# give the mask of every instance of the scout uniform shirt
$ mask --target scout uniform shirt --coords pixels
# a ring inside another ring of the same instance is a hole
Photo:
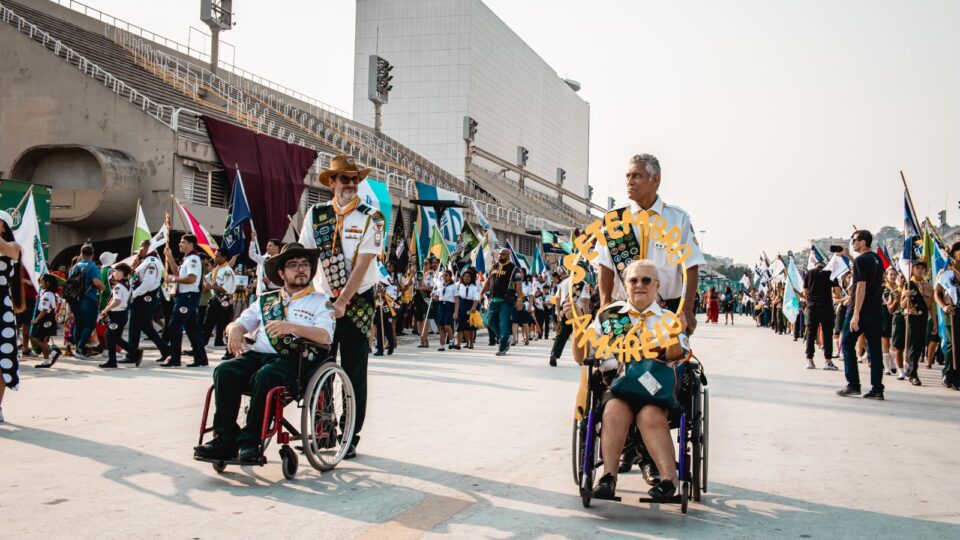
[[[218,291],[213,291],[213,298],[226,308],[236,290],[236,276],[233,270],[227,262],[221,266],[215,267],[211,273],[211,283],[219,285],[225,289],[225,293]],[[223,305],[224,301],[228,303],[227,305]]]
[[[958,285],[960,285],[956,271],[951,267],[947,267],[938,274],[936,284],[942,287],[946,295],[951,301],[954,306],[958,306]]]
[[[642,231],[634,227],[634,235],[639,245],[638,253],[617,252],[611,255],[611,247],[616,251],[623,245],[622,239],[615,240],[599,239],[596,248],[599,255],[594,262],[611,270],[614,275],[614,285],[612,293],[612,300],[626,300],[626,294],[621,275],[631,260],[648,259],[656,264],[660,283],[660,297],[665,300],[674,300],[684,295],[682,265],[673,265],[668,262],[668,247],[665,243],[642,237]],[[691,253],[685,263],[687,268],[706,264],[698,242],[689,215],[679,207],[665,204],[659,195],[652,207],[646,210],[650,214],[658,214],[666,220],[665,231],[669,232],[676,225],[682,235],[678,243],[690,245]],[[613,210],[619,217],[627,207],[635,213],[644,210],[636,202],[631,200],[629,205]]]
[[[314,209],[325,206],[331,206],[336,202],[332,200],[326,203],[317,204],[307,211],[299,236],[300,242],[304,247],[310,249],[314,248],[325,250],[319,257],[320,264],[313,281],[314,287],[326,295],[333,296],[333,289],[328,283],[325,271],[341,273],[345,283],[353,269],[353,265],[358,256],[364,254],[378,255],[382,252],[384,229],[382,214],[376,209],[361,203],[338,220],[342,220],[340,238],[334,238],[338,249],[342,249],[342,259],[333,261],[331,250],[326,246],[317,245],[317,235],[336,235],[336,231],[314,230],[328,227],[330,225],[314,225]],[[364,293],[379,282],[379,272],[376,262],[371,262],[357,290],[357,294]]]
[[[191,253],[185,257],[179,268],[178,277],[182,279],[189,275],[197,276],[195,281],[189,284],[177,283],[177,293],[192,293],[199,292],[201,286],[202,266],[200,257],[194,252]]]
[[[329,304],[332,300],[328,295],[314,290],[311,285],[303,290],[291,296],[283,289],[274,294],[279,294],[284,305],[285,313],[285,320],[292,323],[305,325],[325,329],[332,340],[335,327],[334,311]],[[256,338],[252,350],[259,353],[270,354],[279,354],[272,345],[262,322],[261,306],[259,301],[253,303],[242,312],[236,322],[248,332],[256,331]]]
[[[652,302],[645,310],[637,310],[628,301],[618,301],[612,303],[601,312],[610,315],[606,323],[601,323],[601,317],[596,316],[590,326],[598,336],[606,334],[613,336],[617,325],[626,326],[627,318],[631,327],[637,323],[643,314],[645,327],[653,331],[655,325],[666,310],[662,309],[657,302]],[[603,360],[600,367],[601,371],[608,371],[619,368],[619,360],[612,352],[607,358]],[[681,334],[678,338],[681,346],[685,352],[689,352],[689,345],[685,334]],[[596,351],[595,347],[589,346],[585,358],[592,358]],[[643,330],[637,330],[636,334],[638,337]]]
[[[265,262],[272,256],[268,254],[260,254],[258,245],[252,240],[248,250],[248,257],[256,263],[256,295],[258,296],[266,291],[279,289],[280,287],[270,281],[265,279]]]
[[[152,254],[150,254],[141,261],[134,271],[132,282],[134,288],[131,295],[132,300],[152,292],[162,285],[163,281],[162,263],[159,258]]]
[[[118,300],[120,302],[116,306],[109,310],[112,312],[117,312],[126,311],[131,297],[131,291],[126,280],[115,282],[111,290],[112,299]]]

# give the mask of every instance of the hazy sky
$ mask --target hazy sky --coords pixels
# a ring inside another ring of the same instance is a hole
[[[934,218],[945,203],[950,223],[960,220],[960,0],[659,1],[603,0],[591,4],[570,0],[485,0],[489,6],[560,74],[583,83],[582,96],[591,103],[590,181],[600,205],[608,195],[624,201],[623,176],[629,156],[644,151],[659,156],[663,169],[662,196],[689,211],[708,252],[751,263],[762,248],[768,253],[803,247],[809,238],[851,233],[853,224],[873,229],[902,222],[902,191],[898,171],[904,169],[919,213]],[[222,36],[236,47],[236,62],[241,67],[348,111],[352,109],[354,1],[234,0],[236,27]],[[191,25],[200,29],[199,0],[88,0],[91,6],[185,43]],[[224,45],[222,56],[229,61],[232,51]]]

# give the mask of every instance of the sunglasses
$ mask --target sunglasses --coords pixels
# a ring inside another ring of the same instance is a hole
[[[337,178],[338,182],[345,185],[354,184],[359,184],[360,180],[359,176],[350,176],[338,175]]]
[[[628,284],[632,286],[637,286],[635,285],[640,284],[644,286],[648,286],[652,284],[657,279],[649,276],[645,276],[640,278],[632,278],[628,280]]]

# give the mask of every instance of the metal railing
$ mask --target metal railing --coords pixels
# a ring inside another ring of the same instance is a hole
[[[130,103],[138,106],[146,113],[168,126],[173,115],[174,107],[157,103],[88,59],[38,27],[0,3],[0,21],[9,24],[59,57],[63,58],[67,63],[76,67],[83,73],[95,79],[119,96],[127,99]]]

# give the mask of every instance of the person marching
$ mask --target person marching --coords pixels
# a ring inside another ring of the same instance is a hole
[[[471,269],[467,269],[461,274],[454,309],[454,316],[457,334],[456,344],[453,348],[459,350],[463,341],[463,348],[473,349],[476,336],[476,328],[468,321],[478,300],[478,288],[475,282],[475,272]]]
[[[128,341],[132,349],[139,349],[142,332],[155,344],[160,354],[159,362],[165,361],[169,355],[169,346],[163,339],[154,326],[153,319],[155,310],[160,307],[163,297],[162,289],[163,279],[163,265],[156,251],[150,250],[151,239],[142,241],[133,264],[135,269],[131,278],[132,290],[130,304],[130,315]],[[137,363],[136,359],[131,357],[118,361],[118,363]]]
[[[0,330],[0,402],[0,423],[4,422],[2,406],[3,397],[7,388],[17,390],[19,386],[19,358],[16,340],[16,315],[23,311],[25,298],[22,280],[25,270],[20,260],[22,248],[16,242],[13,232],[13,218],[6,212],[0,210],[0,278]]]
[[[515,310],[523,309],[522,275],[519,271],[519,267],[512,262],[512,251],[508,248],[499,249],[498,261],[492,268],[479,294],[481,299],[489,289],[490,294],[489,317],[488,327],[496,333],[499,342],[497,356],[505,356],[510,347],[511,334],[511,325]],[[478,310],[476,302],[470,311]]]
[[[444,270],[442,274],[443,283],[437,291],[439,304],[437,314],[437,322],[439,334],[440,346],[437,351],[443,352],[447,344],[453,340],[454,328],[455,321],[454,316],[458,287],[452,278],[452,272],[449,270]],[[460,345],[455,346],[451,345],[451,349],[460,350]]]
[[[382,356],[384,349],[384,341],[387,341],[387,354],[392,355],[396,346],[396,339],[394,323],[396,312],[394,306],[398,293],[394,274],[389,272],[385,282],[377,284],[377,307],[375,311],[374,328],[376,335],[376,351],[373,356]],[[388,262],[388,271],[392,267]]]
[[[49,344],[49,339],[57,335],[57,324],[56,315],[59,301],[55,292],[58,286],[56,278],[50,274],[45,274],[40,278],[41,292],[36,316],[32,323],[31,339],[33,344],[41,350],[44,359],[42,363],[33,367],[40,368],[50,368],[54,365],[61,355],[59,348],[54,344]]]
[[[213,371],[215,408],[213,427],[215,436],[210,442],[194,448],[196,456],[209,459],[256,461],[260,456],[258,447],[267,395],[273,387],[292,384],[298,377],[297,347],[293,346],[296,337],[319,344],[329,344],[333,335],[335,323],[329,296],[314,289],[310,279],[317,272],[319,250],[306,249],[299,243],[286,244],[280,254],[270,257],[265,264],[265,275],[274,283],[282,283],[282,289],[266,292],[242,312],[238,319],[227,327],[228,349],[236,358],[222,363]],[[241,430],[237,423],[243,392],[250,392],[251,398],[246,413],[246,426]],[[256,337],[251,350],[245,350],[244,334],[256,331]]]
[[[265,263],[271,257],[277,255],[280,251],[283,245],[282,241],[275,239],[268,240],[266,247],[266,254],[261,255],[256,244],[257,238],[256,230],[252,230],[248,256],[257,265],[256,272],[257,279],[256,286],[256,297],[266,291],[277,290],[280,286],[270,281],[265,275]]]
[[[212,295],[209,301],[203,324],[202,339],[204,344],[208,343],[211,335],[214,335],[214,346],[224,346],[224,330],[233,317],[233,295],[236,290],[236,276],[224,252],[218,251],[215,255],[214,260],[215,266],[211,272],[209,285]]]
[[[173,273],[166,278],[167,282],[177,284],[177,290],[167,330],[170,338],[170,353],[169,360],[161,365],[165,367],[181,367],[181,349],[183,334],[185,330],[194,352],[194,361],[186,367],[200,367],[208,365],[207,355],[202,341],[200,323],[198,319],[198,310],[202,271],[202,262],[196,250],[196,237],[191,234],[184,234],[179,243],[179,250],[185,256],[178,267],[168,246],[165,253]]]
[[[101,319],[106,318],[108,322],[106,339],[108,358],[107,362],[99,364],[99,368],[118,368],[116,349],[118,345],[127,352],[127,358],[132,359],[138,368],[142,359],[143,351],[132,347],[127,341],[123,340],[122,335],[128,320],[128,305],[131,294],[128,278],[132,272],[131,268],[126,263],[120,263],[112,266],[112,277],[111,298],[100,314]]]
[[[335,195],[331,201],[313,205],[306,213],[299,237],[304,247],[320,249],[321,264],[313,280],[316,289],[336,299],[333,305],[337,321],[331,352],[334,357],[339,350],[341,364],[353,384],[356,397],[356,428],[355,433],[345,458],[356,458],[356,448],[365,417],[367,398],[367,369],[370,346],[368,337],[373,323],[374,299],[374,286],[379,282],[379,272],[374,260],[383,250],[385,225],[383,215],[376,209],[360,202],[358,195],[358,185],[370,172],[369,168],[359,169],[351,157],[340,155],[331,159],[331,168],[317,176],[320,183],[333,189]]]
[[[935,300],[944,313],[946,334],[943,340],[944,365],[941,382],[946,387],[956,390],[960,390],[960,372],[956,350],[957,343],[960,339],[960,313],[957,309],[958,303],[958,289],[960,289],[960,242],[955,242],[950,248],[951,265],[941,270],[936,279]]]
[[[928,268],[926,260],[920,259],[913,264],[907,290],[901,300],[901,307],[905,310],[907,326],[907,375],[909,382],[915,386],[919,386],[922,384],[918,376],[918,367],[920,358],[927,343],[926,332],[933,292],[925,277]]]

